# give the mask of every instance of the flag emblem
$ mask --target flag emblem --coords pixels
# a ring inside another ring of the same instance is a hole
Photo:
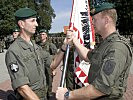
[[[93,27],[92,23],[92,19],[90,15],[90,11],[89,2],[88,0],[73,0],[72,11],[70,20],[69,29],[75,30],[74,31],[74,33],[77,39],[79,40],[80,44],[81,44],[87,48],[92,49],[94,49],[95,41],[94,27]],[[74,56],[74,64],[75,68],[74,66],[75,74],[75,83],[80,86],[84,86],[88,85],[88,76],[90,64],[82,60],[78,54],[78,53],[75,49]]]

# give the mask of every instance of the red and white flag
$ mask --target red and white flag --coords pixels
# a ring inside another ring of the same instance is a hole
[[[70,29],[74,30],[74,32],[75,35],[78,39],[81,44],[88,48],[94,49],[95,39],[94,30],[92,26],[92,19],[90,15],[90,11],[89,2],[88,0],[73,0],[72,10],[71,15],[69,29]],[[75,49],[74,56],[74,60],[75,72],[76,78],[75,76],[75,81],[78,85],[82,87],[83,86],[89,85],[88,84],[88,74],[90,66],[90,64],[86,62],[81,59],[80,58],[76,50]]]

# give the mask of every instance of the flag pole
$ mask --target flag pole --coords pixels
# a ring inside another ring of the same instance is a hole
[[[63,70],[60,83],[60,87],[64,87],[65,79],[67,66],[68,58],[69,57],[70,45],[67,44],[67,49],[65,53],[65,57],[64,62]]]

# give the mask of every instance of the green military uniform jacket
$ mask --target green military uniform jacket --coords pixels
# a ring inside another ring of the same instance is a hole
[[[48,53],[43,51],[41,47],[40,47],[34,43],[33,44],[32,42],[33,46],[25,41],[20,37],[18,37],[13,43],[8,50],[6,54],[5,60],[8,70],[11,80],[13,89],[16,90],[17,88],[26,84],[28,84],[35,93],[40,97],[43,96],[39,94],[40,89],[43,89],[44,92],[46,88],[46,81],[45,70],[45,66],[50,66],[51,62],[51,58],[49,54]],[[45,95],[44,93],[43,95]]]
[[[104,40],[103,40],[101,44],[98,45],[95,49],[88,53],[88,57],[91,65],[90,70],[88,77],[89,83],[93,85],[96,89],[100,91],[106,95],[95,100],[122,100],[123,93],[126,91],[127,84],[127,80],[132,60],[132,52],[128,42],[125,38],[119,35],[118,32],[114,32]]]
[[[41,41],[40,45],[43,49],[44,50],[45,50],[51,54],[49,55],[55,55],[57,51],[57,48],[54,44],[47,40],[47,41],[43,43]]]
[[[46,40],[48,41],[43,42],[45,43],[41,42],[40,45],[43,49],[43,50],[47,52],[51,55],[52,59],[55,54],[56,54],[57,50],[56,46],[52,43],[50,42],[52,41],[50,41]],[[51,66],[46,66],[45,72],[46,74],[47,79],[46,79],[48,90],[48,97],[51,95],[52,91],[52,81],[53,81],[51,73],[52,73],[50,67]]]

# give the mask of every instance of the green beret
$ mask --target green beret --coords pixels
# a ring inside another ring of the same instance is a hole
[[[33,17],[33,18],[37,16],[37,12],[31,9],[26,7],[27,8],[21,8],[15,12],[15,17],[17,21],[20,20],[28,19],[29,18]]]
[[[90,13],[92,16],[96,14],[105,10],[112,9],[114,8],[114,4],[106,2],[105,2],[98,4],[94,6],[94,9],[93,7]]]
[[[45,32],[47,35],[47,33],[45,29],[42,29],[38,32],[40,33]]]
[[[17,27],[13,29],[13,32],[20,32],[20,29]]]

